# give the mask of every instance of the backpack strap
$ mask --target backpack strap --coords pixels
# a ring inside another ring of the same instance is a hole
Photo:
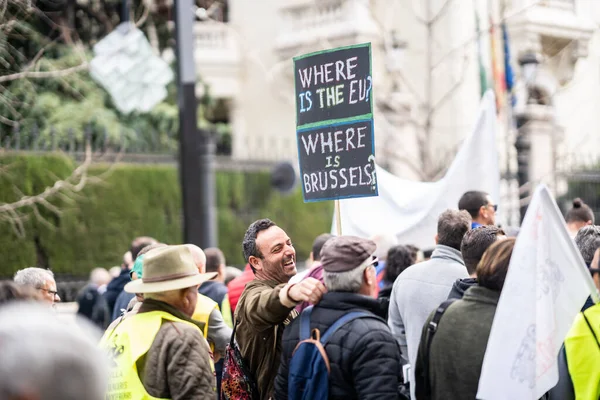
[[[582,312],[583,317],[595,340],[598,347],[600,350],[600,342],[597,337],[595,332],[586,315],[585,316],[585,312],[586,311]]]
[[[431,344],[433,337],[437,331],[438,325],[443,315],[448,308],[456,299],[449,299],[440,304],[436,310],[434,315],[432,319],[428,324],[427,329],[426,350],[424,360],[424,373],[426,382],[425,383],[425,393],[427,398],[429,398],[431,393],[430,381],[429,374],[429,360]]]
[[[311,335],[310,324],[310,319],[313,309],[312,305],[303,310],[300,316],[300,336],[299,338],[301,342],[305,340],[310,339]]]
[[[368,317],[380,319],[376,315],[367,312],[361,311],[355,311],[346,314],[341,317],[332,325],[331,325],[321,337],[320,340],[323,346],[325,346],[330,338],[339,328],[355,319]]]

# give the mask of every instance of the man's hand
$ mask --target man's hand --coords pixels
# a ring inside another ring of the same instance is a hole
[[[318,280],[309,276],[298,283],[291,286],[288,292],[288,296],[295,302],[299,302],[304,301],[308,302],[313,305],[318,303],[321,299],[323,295],[327,292],[325,285]]]

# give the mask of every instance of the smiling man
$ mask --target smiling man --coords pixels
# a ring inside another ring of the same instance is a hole
[[[273,395],[274,381],[280,362],[282,331],[297,314],[293,309],[300,301],[306,301],[312,304],[317,304],[327,289],[320,281],[313,278],[307,278],[296,284],[287,283],[296,273],[296,254],[290,238],[283,230],[268,219],[262,219],[251,224],[246,233],[243,242],[244,257],[251,267],[256,278],[247,284],[235,310],[236,338],[246,365],[253,375],[257,383],[261,399],[268,399]]]

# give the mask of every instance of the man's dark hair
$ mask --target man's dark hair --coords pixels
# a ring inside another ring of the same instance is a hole
[[[274,222],[268,219],[261,219],[252,223],[248,228],[245,234],[242,245],[244,258],[248,264],[250,256],[261,258],[263,257],[256,245],[256,240],[257,236],[260,231],[266,230],[273,226],[277,226]],[[250,265],[254,273],[255,269]]]
[[[416,262],[416,253],[411,250],[408,246],[401,245],[397,245],[389,249],[387,254],[387,258],[384,270],[384,278],[388,283],[393,283],[402,272]]]
[[[135,262],[136,258],[138,257],[139,253],[143,248],[153,244],[155,244],[159,241],[151,237],[143,236],[142,237],[138,237],[133,240],[130,247],[130,251],[132,256],[132,260]]]
[[[594,225],[588,225],[590,226],[585,226],[579,230],[575,238],[575,242],[587,266],[589,267],[591,263],[594,256],[595,251],[600,247],[600,226]]]
[[[478,284],[483,287],[500,292],[502,289],[505,281],[509,266],[516,239],[509,238],[493,244],[487,249],[476,269]]]
[[[491,245],[497,241],[498,236],[505,235],[505,232],[501,229],[495,226],[481,226],[468,231],[463,237],[460,250],[466,267],[469,274],[473,274],[484,253]]]
[[[417,246],[410,244],[404,246],[410,251],[416,263],[417,257],[418,259],[418,254],[420,250]]]
[[[478,217],[480,208],[488,204],[487,197],[488,193],[480,191],[469,191],[464,193],[460,199],[458,205],[459,210],[466,210],[470,214],[473,219]]]
[[[317,236],[313,243],[312,248],[313,260],[316,261],[320,261],[321,257],[321,250],[323,246],[327,241],[333,237],[335,235],[324,233],[318,236]]]
[[[460,251],[461,242],[466,232],[470,229],[472,221],[471,217],[467,211],[447,210],[441,214],[438,220],[437,230],[438,238],[438,245],[444,245]]]
[[[426,260],[430,259],[434,250],[434,248],[431,248],[423,250],[423,256]]]
[[[595,221],[595,217],[592,209],[579,198],[575,198],[572,203],[572,208],[569,209],[566,214],[565,219],[567,223],[578,222],[586,223],[590,220],[594,225]]]
[[[208,248],[204,250],[206,258],[206,272],[218,272],[220,265],[225,265],[225,257],[222,251],[218,248]]]

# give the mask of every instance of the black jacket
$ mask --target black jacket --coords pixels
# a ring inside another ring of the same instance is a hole
[[[78,306],[77,314],[84,316],[100,328],[100,329],[105,330],[111,321],[107,303],[103,296],[98,291],[98,287],[93,284],[88,284],[81,290],[76,299]]]
[[[202,283],[199,289],[199,293],[211,299],[217,303],[222,310],[222,304],[225,296],[228,292],[227,287],[223,283],[214,281],[207,281]]]
[[[108,305],[109,311],[109,315],[113,316],[112,315],[117,298],[122,291],[124,287],[127,283],[131,281],[129,270],[125,268],[126,269],[121,269],[120,275],[112,279],[107,286],[107,290],[103,295]]]
[[[382,312],[381,317],[384,318],[387,322],[391,294],[392,292],[393,284],[385,286],[382,290],[381,288],[378,295],[378,301],[382,310]]]
[[[401,373],[400,350],[385,321],[381,318],[382,312],[378,301],[369,297],[351,293],[331,292],[324,295],[320,303],[314,307],[311,318],[311,329],[318,328],[322,334],[337,320],[348,312],[366,310],[374,314],[374,318],[362,318],[356,319],[341,327],[330,339],[325,348],[331,365],[331,372],[329,382],[329,399],[397,399],[399,385],[402,381]],[[288,375],[291,356],[299,340],[300,318],[296,318],[284,331],[282,347],[282,358],[278,374],[275,381],[275,399],[288,399]]]

